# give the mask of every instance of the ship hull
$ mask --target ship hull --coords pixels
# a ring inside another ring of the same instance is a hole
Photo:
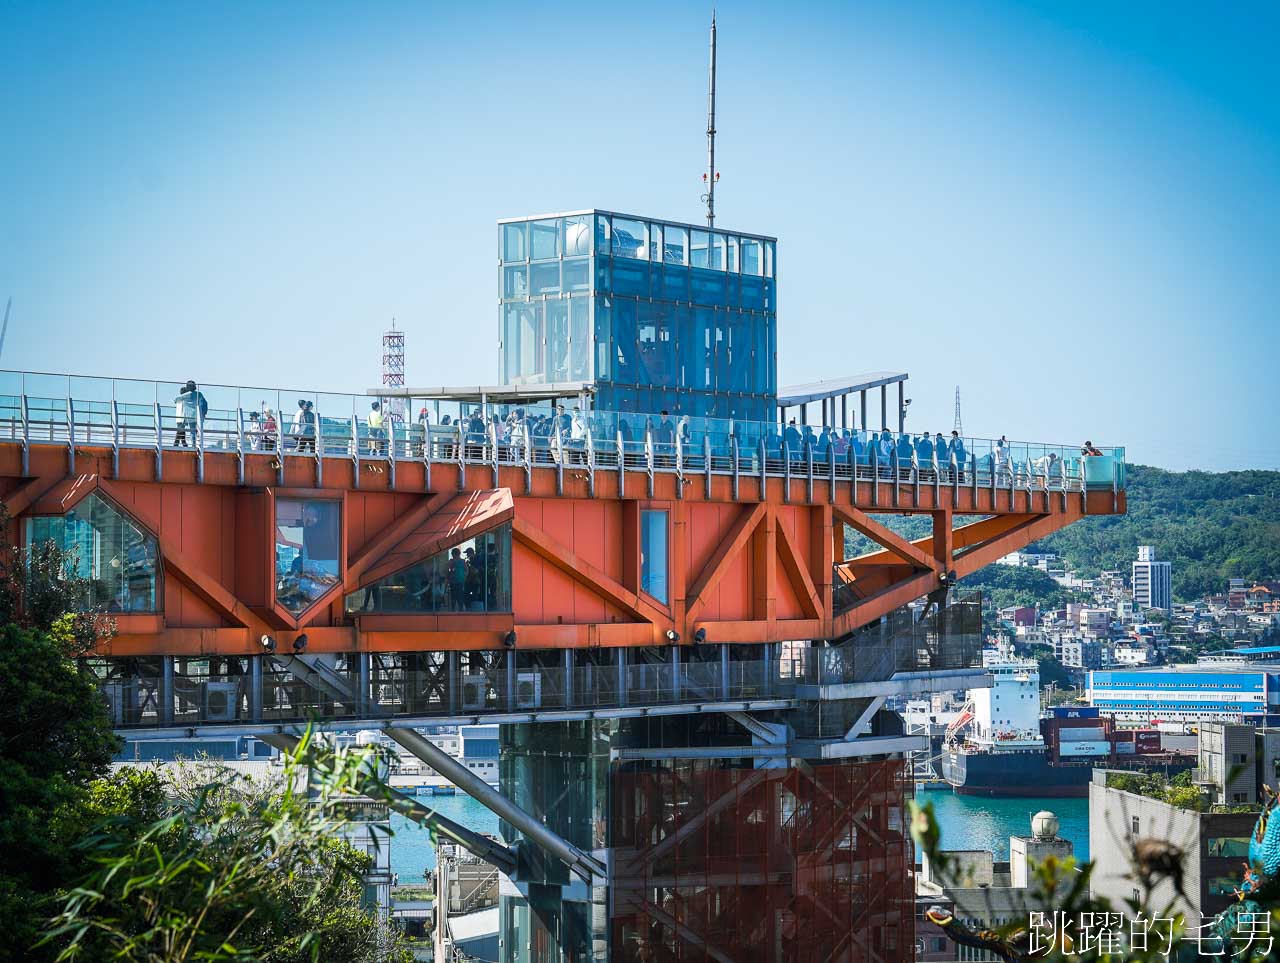
[[[1087,761],[1051,764],[1045,752],[966,752],[949,748],[943,752],[941,758],[943,777],[958,794],[992,797],[1087,797],[1094,767],[1135,769],[1144,772],[1156,772],[1171,776],[1192,766],[1192,761],[1176,763],[1127,760],[1119,766],[1105,758]]]

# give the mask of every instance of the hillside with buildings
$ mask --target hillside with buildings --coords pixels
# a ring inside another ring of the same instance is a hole
[[[1128,569],[1140,545],[1152,545],[1158,558],[1171,562],[1173,599],[1185,602],[1223,592],[1230,578],[1239,578],[1251,583],[1280,577],[1280,472],[1255,470],[1223,473],[1176,472],[1136,465],[1128,469],[1128,514],[1088,519],[1052,535],[1039,544],[1039,550],[1057,554],[1085,578],[1106,570]]]

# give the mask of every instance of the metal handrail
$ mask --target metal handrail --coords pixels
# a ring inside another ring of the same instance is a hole
[[[304,456],[316,460],[318,477],[323,456],[344,456],[359,461],[364,444],[372,447],[366,457],[455,462],[461,465],[504,466],[583,466],[592,478],[596,470],[674,474],[688,482],[691,476],[755,476],[805,480],[811,497],[814,478],[856,485],[864,481],[871,484],[873,499],[879,499],[877,482],[911,486],[918,503],[920,482],[958,487],[962,484],[1030,493],[1082,492],[1091,487],[1124,490],[1123,450],[1087,472],[1088,457],[1060,457],[1054,452],[1034,460],[1013,458],[1010,447],[982,456],[967,450],[962,464],[951,451],[947,463],[940,463],[935,453],[923,468],[914,450],[909,458],[899,455],[900,444],[892,444],[882,434],[866,443],[859,455],[852,446],[837,457],[830,445],[817,452],[809,442],[792,451],[784,439],[775,453],[762,437],[757,444],[739,448],[736,435],[730,434],[728,447],[720,453],[708,435],[689,445],[678,433],[671,443],[657,442],[647,425],[641,440],[627,441],[615,430],[603,444],[589,429],[580,441],[566,441],[558,430],[538,435],[525,424],[510,428],[491,421],[478,433],[459,423],[406,425],[389,420],[384,437],[368,437],[355,416],[327,417],[316,411],[312,435],[295,433],[282,414],[274,447],[246,445],[242,409],[210,409],[188,432],[172,408],[161,404],[23,396],[0,396],[0,437],[22,442],[25,456],[32,445],[103,446],[117,453],[126,447],[154,450],[159,461],[162,450],[193,450],[200,464],[206,453],[229,452],[243,458],[260,450],[278,457]],[[894,504],[901,504],[903,493],[895,489]]]

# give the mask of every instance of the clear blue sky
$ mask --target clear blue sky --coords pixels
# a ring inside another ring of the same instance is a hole
[[[407,333],[411,385],[497,380],[496,218],[594,206],[697,221],[705,149],[706,10],[691,3],[61,3],[0,1],[0,298],[15,298],[3,367],[358,391],[378,380],[379,334],[394,314]],[[721,3],[718,223],[779,236],[780,378],[787,383],[887,367],[911,372],[911,427],[950,429],[955,385],[960,384],[969,434],[1128,446],[1131,460],[1175,468],[1279,467],[1280,349],[1280,8],[1274,4],[1056,3]]]

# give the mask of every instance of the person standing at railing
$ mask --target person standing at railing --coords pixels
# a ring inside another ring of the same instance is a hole
[[[175,446],[187,447],[187,431],[191,432],[194,440],[198,440],[197,432],[202,431],[204,418],[208,409],[207,401],[193,380],[188,380],[174,399],[177,423],[174,442]]]
[[[292,430],[296,440],[297,450],[301,452],[306,451],[315,452],[316,417],[310,400],[299,399],[298,404],[298,410],[293,420]]]
[[[799,454],[802,448],[802,442],[800,433],[796,426],[796,422],[794,418],[791,418],[783,434],[783,444],[786,449],[787,455],[789,459],[794,460],[799,458]]]
[[[953,430],[950,448],[950,453],[954,458],[957,470],[960,474],[960,481],[964,480],[963,473],[966,465],[967,453],[962,439],[958,431]]]
[[[1009,444],[1006,440],[1004,435],[1000,435],[1000,441],[996,442],[996,449],[991,454],[991,470],[996,474],[996,478],[1012,478],[1012,467],[1009,460]]]
[[[911,465],[914,448],[910,435],[905,433],[898,436],[897,450],[899,465],[899,470],[907,468]]]
[[[278,438],[278,425],[272,409],[264,405],[262,412],[260,423],[262,450],[267,451],[275,451]]]
[[[934,468],[934,460],[935,448],[932,440],[928,432],[924,432],[916,442],[915,447],[915,453],[917,460],[917,467],[931,472]]]
[[[1104,452],[1093,446],[1092,442],[1087,440],[1081,448],[1081,453],[1082,457],[1101,457]]]
[[[259,449],[261,437],[261,431],[260,414],[256,411],[250,411],[248,415],[249,422],[245,429],[245,438],[248,444],[249,450],[254,451]]]
[[[384,429],[385,417],[381,409],[380,402],[374,401],[367,416],[368,440],[368,448],[371,455],[378,455],[382,446],[382,441],[385,436]]]

